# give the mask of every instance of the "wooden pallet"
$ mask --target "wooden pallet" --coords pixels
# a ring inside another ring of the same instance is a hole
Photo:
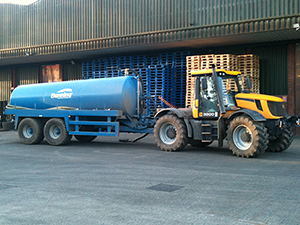
[[[191,77],[191,71],[194,70],[202,70],[211,69],[212,64],[216,64],[216,69],[222,69],[232,71],[237,71],[238,67],[238,60],[237,56],[229,54],[225,54],[219,55],[211,54],[209,55],[201,55],[189,56],[185,59],[187,59],[187,63],[186,94],[186,107],[188,106],[192,106],[193,101],[194,97],[194,80],[196,79]],[[235,88],[232,90],[236,90]]]
[[[259,89],[260,87],[259,82],[260,66],[259,61],[259,57],[255,55],[251,54],[247,54],[249,55],[239,55],[238,58],[239,71],[242,73],[243,80],[247,79],[245,78],[250,78],[252,84],[252,88],[250,91],[254,93],[259,93]]]
[[[187,56],[186,58],[187,66],[187,70],[199,70],[201,65],[201,57],[199,56]]]

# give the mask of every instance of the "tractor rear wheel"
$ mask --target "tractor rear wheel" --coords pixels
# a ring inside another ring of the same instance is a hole
[[[154,138],[157,145],[161,150],[168,151],[172,151],[181,150],[185,148],[188,142],[187,131],[186,126],[183,120],[174,115],[165,115],[158,120],[154,127]]]
[[[268,152],[280,152],[284,151],[289,148],[293,140],[294,136],[293,132],[291,127],[286,127],[288,128],[284,128],[282,135],[281,135],[275,139],[271,140],[270,138],[268,148],[265,150]]]
[[[253,120],[246,116],[238,116],[231,121],[228,128],[227,132],[227,136],[229,147],[235,155],[242,157],[255,157],[260,155],[264,153],[268,145],[268,137],[267,130],[264,125],[258,122],[254,122]]]

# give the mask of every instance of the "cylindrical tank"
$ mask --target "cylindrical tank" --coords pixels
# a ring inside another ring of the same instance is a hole
[[[115,110],[122,110],[125,115],[133,116],[137,114],[138,88],[138,78],[131,76],[124,77],[108,78],[73,81],[46,83],[19,86],[12,93],[10,101],[10,105],[18,107],[24,107],[32,109],[47,109],[55,107],[68,107],[77,108],[83,110],[102,110],[106,109]]]

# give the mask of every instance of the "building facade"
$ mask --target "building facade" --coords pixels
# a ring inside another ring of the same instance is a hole
[[[97,59],[140,55],[147,56],[154,55],[159,57],[161,53],[184,51],[195,55],[214,54],[253,54],[260,57],[260,93],[287,96],[288,113],[292,115],[300,114],[300,44],[300,30],[296,32],[300,19],[300,0],[230,0],[226,1],[216,0],[71,0],[40,0],[27,6],[0,3],[0,101],[9,100],[11,87],[24,84],[66,80],[81,79],[83,75],[82,64]]]

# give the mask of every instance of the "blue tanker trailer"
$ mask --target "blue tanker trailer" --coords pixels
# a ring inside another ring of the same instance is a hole
[[[139,78],[134,76],[127,76],[123,77],[60,82],[36,84],[19,86],[13,92],[11,96],[10,103],[6,110],[6,114],[10,114],[15,116],[15,128],[18,128],[18,133],[21,141],[26,144],[35,144],[39,143],[45,138],[50,145],[63,145],[68,143],[73,135],[80,141],[91,141],[98,136],[118,136],[120,132],[147,133],[153,133],[154,119],[147,118],[147,112],[145,108],[145,101],[142,84]]]

